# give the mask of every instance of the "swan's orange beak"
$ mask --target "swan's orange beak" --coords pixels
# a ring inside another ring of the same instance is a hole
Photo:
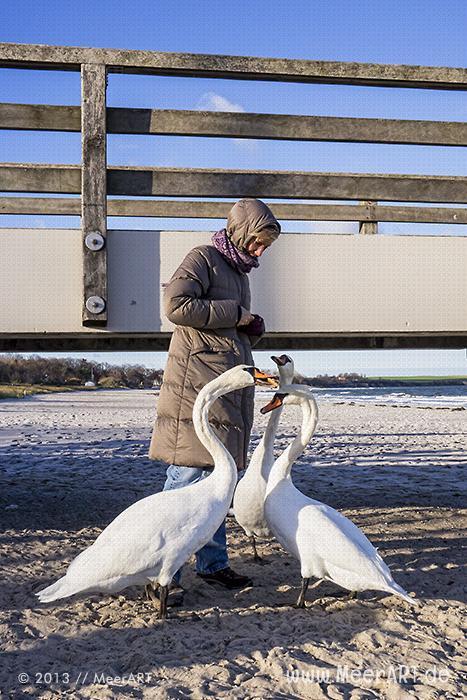
[[[263,372],[257,368],[253,368],[253,375],[255,380],[255,384],[259,386],[266,386],[276,388],[279,386],[279,382],[277,378],[272,375]]]
[[[266,405],[260,409],[260,414],[265,414],[269,412],[282,406],[283,405],[283,401],[287,394],[276,393],[271,401]]]

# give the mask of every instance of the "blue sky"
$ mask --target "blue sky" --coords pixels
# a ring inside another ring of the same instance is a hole
[[[221,54],[460,67],[467,66],[467,3],[462,0],[404,0],[386,1],[302,0],[286,3],[276,0],[166,1],[115,3],[108,0],[75,2],[15,0],[0,5],[0,41]],[[118,75],[109,75],[108,105],[121,106],[189,109],[465,121],[467,112],[467,93],[458,91],[410,90],[328,85],[306,85],[243,81]],[[467,176],[465,149],[455,148],[359,144],[280,142],[177,137],[111,136],[108,140],[108,164],[352,172],[404,173]],[[359,371],[369,374],[448,374],[467,373],[464,350],[436,351],[407,351],[313,352],[296,354],[300,371],[312,373]],[[0,69],[0,101],[55,104],[80,104],[80,79],[78,73]],[[80,135],[0,131],[0,162],[80,163]],[[140,228],[213,230],[223,225],[223,221],[109,218],[109,228]],[[0,226],[79,227],[77,217],[38,217],[0,216]],[[381,234],[428,233],[438,235],[467,235],[467,226],[423,226],[380,224]],[[356,231],[356,223],[284,222],[284,231]],[[159,367],[165,363],[163,354],[107,354],[97,356],[112,362],[141,362]],[[269,354],[258,354],[257,361],[263,364]]]

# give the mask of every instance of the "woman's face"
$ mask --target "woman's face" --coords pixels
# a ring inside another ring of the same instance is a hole
[[[256,257],[260,257],[269,246],[269,245],[265,244],[261,242],[256,238],[248,244],[247,248],[247,252],[251,255]]]

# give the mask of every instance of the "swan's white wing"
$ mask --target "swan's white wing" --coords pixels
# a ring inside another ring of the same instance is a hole
[[[211,537],[210,532],[216,524],[209,521],[206,503],[199,502],[198,493],[202,481],[182,489],[162,492],[149,496],[131,505],[109,524],[92,545],[75,558],[68,568],[67,575],[96,580],[107,580],[123,575],[131,575],[153,568],[173,549],[186,559]],[[207,525],[198,525],[201,519],[208,520]]]

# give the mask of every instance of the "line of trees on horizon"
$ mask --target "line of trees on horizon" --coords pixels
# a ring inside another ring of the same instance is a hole
[[[0,384],[28,384],[58,386],[81,386],[88,382],[92,382],[98,386],[106,388],[117,388],[121,387],[136,388],[150,388],[162,384],[163,374],[163,369],[152,369],[139,365],[115,365],[90,361],[83,358],[46,358],[36,355],[29,357],[11,354],[0,358]],[[355,373],[346,373],[336,376],[320,375],[309,378],[296,373],[294,379],[296,383],[312,384],[319,386],[342,385],[365,381],[365,377]]]
[[[161,383],[164,370],[147,368],[141,365],[115,365],[90,361],[83,358],[45,358],[38,355],[27,357],[20,355],[8,355],[0,358],[0,384],[29,384],[55,386],[82,386],[87,382],[92,382],[103,388],[151,388]]]
[[[0,384],[27,384],[51,386],[83,386],[89,381],[102,388],[157,388],[162,382],[164,370],[148,368],[141,365],[116,365],[91,361],[81,358],[47,358],[36,355],[28,357],[15,354],[7,354],[0,358]],[[337,375],[320,375],[309,377],[296,373],[293,382],[322,387],[349,387],[392,386],[408,383],[402,379],[392,378],[370,378],[357,373],[341,373]],[[450,379],[442,378],[430,378],[429,384],[466,384],[466,378]],[[424,380],[411,380],[411,385],[426,384]]]

